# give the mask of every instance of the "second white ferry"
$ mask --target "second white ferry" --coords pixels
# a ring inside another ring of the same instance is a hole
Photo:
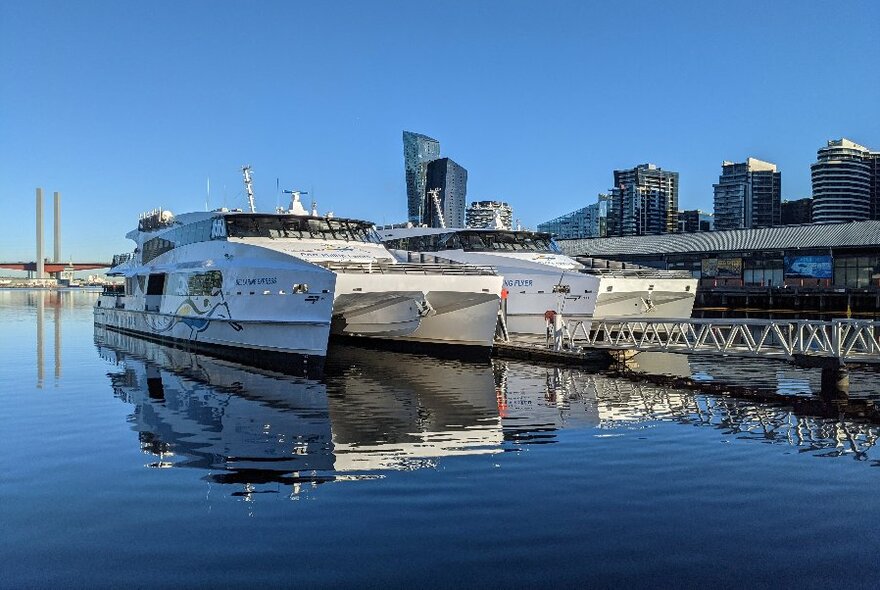
[[[659,318],[685,318],[691,316],[698,281],[688,274],[650,269],[601,269],[588,267],[561,253],[549,234],[521,230],[410,227],[379,228],[381,239],[390,250],[403,260],[417,258],[426,253],[457,263],[494,266],[503,277],[507,293],[507,327],[511,333],[543,334],[546,328],[545,313],[550,310],[563,314],[567,320],[631,316],[649,316]]]

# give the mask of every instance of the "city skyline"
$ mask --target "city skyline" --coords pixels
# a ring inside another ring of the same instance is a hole
[[[831,6],[784,1],[770,5],[747,1],[736,8],[684,2],[659,11],[649,1],[614,5],[557,2],[543,7],[514,3],[458,4],[448,12],[417,6],[347,4],[343,10],[311,5],[265,2],[241,17],[240,6],[231,2],[122,6],[106,1],[76,7],[62,2],[4,3],[0,9],[0,59],[2,116],[0,195],[17,213],[0,219],[0,258],[33,258],[33,190],[64,193],[64,258],[89,259],[131,249],[124,236],[142,211],[160,206],[178,212],[221,206],[245,206],[239,168],[251,163],[259,209],[271,211],[280,200],[276,186],[307,190],[322,211],[389,224],[407,219],[405,182],[400,170],[400,129],[418,129],[442,139],[444,150],[468,168],[468,201],[504,200],[526,227],[585,206],[609,188],[609,172],[649,161],[680,174],[679,209],[712,210],[712,188],[721,161],[752,157],[773,162],[784,172],[783,200],[811,196],[810,164],[828,140],[845,137],[876,150],[880,145],[880,126],[874,105],[880,103],[880,80],[865,74],[865,58],[877,44],[880,4],[864,2]],[[462,93],[435,92],[423,79],[424,53],[412,50],[412,33],[427,23],[451,34],[439,36],[431,53],[443,54]],[[728,66],[739,63],[761,64],[731,92]],[[845,30],[847,52],[827,51]],[[636,82],[659,92],[633,92]],[[620,73],[637,70],[630,84]],[[848,108],[837,108],[844,93]]]

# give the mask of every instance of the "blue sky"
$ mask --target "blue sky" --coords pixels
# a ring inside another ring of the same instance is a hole
[[[405,128],[438,138],[443,153],[469,169],[468,200],[501,199],[512,203],[516,217],[529,226],[587,204],[612,184],[612,170],[650,161],[681,174],[680,207],[710,210],[721,161],[756,157],[776,162],[781,168],[784,199],[810,195],[809,165],[826,140],[843,136],[880,150],[880,65],[880,1],[660,2],[271,2],[191,1],[159,2],[53,2],[0,0],[0,197],[8,214],[0,216],[0,259],[34,259],[34,187],[45,188],[49,213],[51,191],[63,192],[63,258],[91,259],[131,250],[123,235],[134,226],[139,212],[159,206],[178,212],[205,208],[207,178],[211,182],[210,206],[244,206],[240,165],[253,165],[258,209],[276,206],[276,177],[284,187],[314,189],[320,210],[383,222],[402,221],[406,215],[401,133]],[[46,252],[51,252],[51,214],[47,213]]]

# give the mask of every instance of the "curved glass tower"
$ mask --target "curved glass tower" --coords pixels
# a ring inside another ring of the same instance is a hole
[[[826,223],[867,220],[872,216],[872,200],[877,197],[872,194],[872,160],[880,154],[874,154],[867,148],[846,139],[828,141],[827,147],[818,150],[818,161],[811,165],[813,199],[812,222],[817,223]]]

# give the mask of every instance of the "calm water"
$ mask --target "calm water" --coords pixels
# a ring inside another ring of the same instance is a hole
[[[720,362],[716,359],[654,359],[662,370],[712,379],[733,378],[790,395],[794,405],[757,403],[593,374],[504,361],[483,365],[333,346],[323,381],[307,381],[174,350],[111,333],[95,333],[91,317],[92,293],[0,292],[0,558],[1,587],[238,586],[456,587],[479,586],[549,587],[554,586],[875,587],[880,576],[880,523],[878,426],[852,418],[839,406],[805,412],[795,402],[816,389],[816,375],[780,364]],[[851,382],[865,399],[880,394],[875,373],[855,374]]]

